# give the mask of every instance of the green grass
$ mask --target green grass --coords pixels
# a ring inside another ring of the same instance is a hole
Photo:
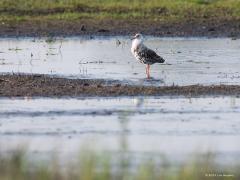
[[[240,17],[240,0],[95,0],[91,1],[87,0],[13,0],[0,0],[0,20],[16,20],[47,19],[74,20],[84,18],[93,18],[97,19],[112,18],[118,18],[122,19],[133,18],[145,18],[166,19],[170,18],[175,19],[182,19],[187,17],[194,18],[218,18],[222,17],[227,18],[233,18]]]
[[[142,162],[133,168],[131,161],[124,156],[124,153],[120,154],[118,160],[112,156],[106,153],[97,153],[93,151],[81,151],[79,156],[76,161],[67,163],[64,165],[59,164],[59,160],[55,155],[50,162],[38,160],[29,160],[24,151],[16,151],[15,153],[4,155],[0,154],[0,180],[26,180],[30,179],[39,180],[82,180],[111,180],[109,179],[118,180],[166,180],[200,180],[219,179],[223,180],[236,179],[240,178],[239,166],[235,165],[228,167],[219,166],[215,161],[214,154],[208,153],[203,155],[195,154],[194,159],[191,159],[184,163],[179,165],[175,165],[166,160],[166,157],[160,156],[158,157],[154,156],[154,160],[150,158]],[[220,177],[213,177],[211,178],[205,175],[211,175],[215,174]]]

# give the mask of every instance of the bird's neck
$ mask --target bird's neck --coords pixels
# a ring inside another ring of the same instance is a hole
[[[143,45],[143,40],[138,39],[134,39],[132,42],[132,49],[135,49],[142,45]]]

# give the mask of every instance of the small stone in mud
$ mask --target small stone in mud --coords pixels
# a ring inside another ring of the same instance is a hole
[[[207,30],[211,32],[215,31],[215,28],[210,28]]]
[[[44,76],[37,74],[32,75],[33,78],[39,78]]]
[[[85,83],[82,85],[86,86],[90,86],[90,84],[89,83]]]
[[[120,87],[122,85],[120,84],[116,84],[115,87]]]
[[[99,29],[98,32],[109,32],[109,30],[105,29]]]
[[[86,29],[84,25],[82,25],[80,29],[82,31],[86,31]]]

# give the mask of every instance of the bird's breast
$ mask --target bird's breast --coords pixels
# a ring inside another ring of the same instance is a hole
[[[131,52],[134,56],[135,54],[136,48],[132,46],[131,48]]]
[[[131,51],[133,55],[136,59],[139,59],[138,55],[137,50],[136,48],[132,48]]]

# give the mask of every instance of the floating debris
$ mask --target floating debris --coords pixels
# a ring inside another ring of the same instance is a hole
[[[118,47],[121,43],[121,41],[117,39],[116,42],[116,44]]]
[[[10,48],[7,50],[12,51],[20,51],[23,50],[17,47],[15,48]]]

